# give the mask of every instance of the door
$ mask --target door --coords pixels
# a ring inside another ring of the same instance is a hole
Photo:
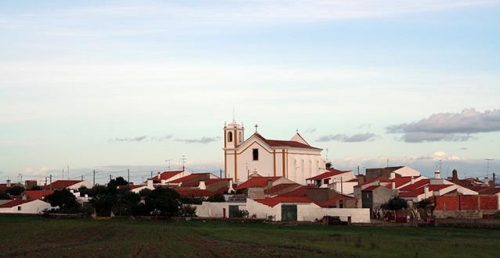
[[[237,205],[229,205],[229,218],[233,218],[238,217],[239,213],[239,206]]]
[[[282,221],[297,221],[297,205],[283,205],[281,206],[282,216]]]

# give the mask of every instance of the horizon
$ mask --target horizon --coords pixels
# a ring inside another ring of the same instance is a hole
[[[445,0],[417,2],[403,0],[396,5],[384,0],[354,4],[343,1],[279,1],[214,1],[210,3],[174,1],[147,1],[139,4],[126,1],[93,2],[81,1],[72,2],[6,1],[0,3],[0,47],[7,50],[0,54],[0,182],[19,178],[44,180],[51,173],[56,180],[69,167],[69,177],[91,179],[92,170],[99,170],[99,180],[106,180],[111,173],[121,177],[129,168],[135,182],[159,170],[181,166],[181,157],[186,156],[186,167],[194,171],[218,173],[223,167],[223,122],[235,119],[246,126],[246,139],[254,132],[253,125],[258,124],[259,133],[270,139],[289,140],[297,130],[312,145],[323,149],[322,156],[336,168],[356,171],[360,167],[410,166],[430,177],[441,162],[442,176],[447,178],[452,169],[457,169],[460,177],[483,177],[500,172],[500,53],[500,1]]]

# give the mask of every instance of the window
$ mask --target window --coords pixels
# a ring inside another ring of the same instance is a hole
[[[232,142],[233,140],[233,136],[232,132],[229,132],[228,135],[228,142]]]
[[[17,209],[19,211],[21,211],[22,207],[20,206],[18,206]]]
[[[253,158],[254,161],[258,161],[259,159],[259,150],[257,149],[253,149],[253,150],[252,154]]]

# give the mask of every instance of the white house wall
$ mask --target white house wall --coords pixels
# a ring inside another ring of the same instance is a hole
[[[78,183],[77,183],[68,187],[68,189],[77,190],[81,187],[84,186],[89,189],[93,187],[92,183],[89,181],[83,181]]]
[[[26,214],[38,214],[42,212],[42,211],[51,208],[50,204],[40,200],[36,200],[30,202],[21,204],[10,208],[0,208],[0,213],[7,213]],[[21,207],[21,210],[18,210],[18,207]]]
[[[405,166],[406,167],[403,167],[394,171],[394,173],[399,174],[401,176],[405,177],[412,176],[417,177],[421,175],[422,174],[418,171],[409,167]]]
[[[239,206],[240,211],[241,210],[245,210],[246,208],[246,204],[244,203],[237,203],[219,202],[221,203],[213,202],[204,202],[200,205],[192,205],[190,206],[196,207],[195,214],[196,212],[196,216],[200,217],[211,218],[223,218],[224,216],[224,208],[226,212],[226,217],[230,216],[229,215],[229,206],[235,205]]]

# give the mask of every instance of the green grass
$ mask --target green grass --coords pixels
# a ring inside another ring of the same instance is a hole
[[[332,226],[310,225],[291,226],[260,224],[191,221],[187,222],[139,221],[125,219],[102,221],[70,219],[49,219],[38,217],[0,217],[0,257],[173,257],[296,257],[500,257],[500,230],[437,228],[383,227],[377,226]]]

